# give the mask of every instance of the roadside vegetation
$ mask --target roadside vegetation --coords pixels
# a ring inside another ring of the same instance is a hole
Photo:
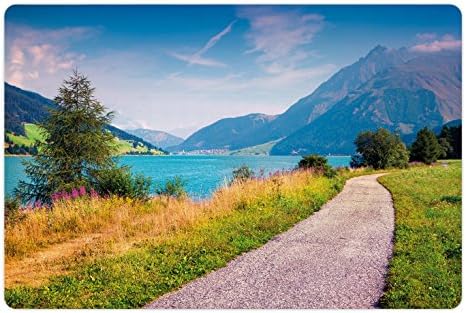
[[[209,200],[195,202],[186,197],[172,197],[162,196],[146,201],[117,197],[106,198],[87,196],[55,202],[51,210],[43,209],[20,213],[6,225],[5,235],[6,257],[6,301],[10,306],[20,308],[55,308],[59,307],[76,308],[129,308],[140,307],[162,294],[174,289],[191,280],[224,265],[235,256],[260,246],[277,234],[286,230],[318,209],[341,190],[344,180],[340,177],[330,179],[310,170],[299,170],[291,172],[278,173],[266,179],[255,178],[237,181],[219,190]]]
[[[413,167],[407,170],[390,174],[378,179],[391,193],[394,201],[395,211],[395,239],[393,257],[390,263],[387,288],[380,305],[385,308],[454,308],[461,302],[461,255],[462,251],[461,238],[461,161],[448,161],[447,166],[437,164],[432,167]]]

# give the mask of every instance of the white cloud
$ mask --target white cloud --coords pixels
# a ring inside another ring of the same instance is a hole
[[[426,40],[425,42],[421,43],[415,45],[410,48],[413,51],[419,52],[428,53],[438,52],[446,50],[460,50],[462,42],[450,34],[444,34],[440,39],[434,40],[437,36],[431,37],[430,36],[430,40]],[[417,38],[421,38],[418,35]],[[423,38],[427,38],[425,35]]]
[[[251,47],[246,53],[258,53],[259,55],[257,60],[263,67],[266,72],[276,70],[280,67],[284,70],[295,67],[299,61],[304,59],[310,56],[308,49],[304,50],[303,47],[311,43],[316,34],[321,30],[324,24],[324,17],[317,14],[302,14],[298,11],[294,10],[289,10],[285,11],[270,7],[253,7],[245,6],[238,9],[238,17],[249,20],[250,28],[246,35],[246,38]]]
[[[77,62],[85,58],[85,55],[69,51],[69,46],[72,41],[79,40],[95,34],[97,29],[85,27],[70,27],[59,29],[33,29],[29,27],[15,24],[7,24],[6,31],[6,80],[11,83],[21,87],[27,82],[44,78],[43,76],[51,75],[61,71],[68,71],[75,66]]]
[[[231,32],[233,26],[236,20],[232,22],[220,32],[209,39],[207,43],[199,50],[193,54],[182,54],[174,52],[169,54],[178,59],[186,62],[190,65],[194,64],[199,65],[215,67],[225,67],[226,64],[212,59],[206,58],[203,55],[208,52],[208,50],[215,46],[218,41],[227,34]]]

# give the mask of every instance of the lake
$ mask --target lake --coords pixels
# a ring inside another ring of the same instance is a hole
[[[209,196],[219,187],[226,183],[231,177],[232,171],[243,164],[247,165],[257,173],[262,169],[267,174],[278,170],[294,168],[302,157],[298,156],[201,156],[198,155],[194,156],[123,156],[119,158],[119,164],[130,165],[133,173],[141,173],[152,178],[153,184],[163,184],[166,180],[179,175],[186,183],[185,187],[189,195],[196,199],[201,199]],[[6,195],[11,195],[19,180],[26,179],[21,161],[29,157],[5,157],[5,191]],[[335,167],[342,166],[348,166],[350,161],[350,156],[328,156],[329,164]]]

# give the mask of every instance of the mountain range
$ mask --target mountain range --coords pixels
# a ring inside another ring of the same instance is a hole
[[[209,149],[239,149],[276,141],[270,152],[277,155],[319,153],[324,154],[350,154],[354,152],[353,141],[359,131],[384,127],[399,133],[405,142],[410,143],[419,129],[425,127],[436,128],[449,121],[461,118],[461,56],[460,52],[415,53],[406,48],[390,49],[379,45],[354,63],[341,69],[309,95],[299,100],[283,113],[276,116],[256,113],[238,117],[222,119],[195,132],[180,145],[168,149],[174,151],[185,151]]]

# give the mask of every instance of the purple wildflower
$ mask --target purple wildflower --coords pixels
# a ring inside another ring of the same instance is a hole
[[[64,190],[61,194],[63,200],[70,200],[71,197],[70,194],[69,194],[65,191]]]
[[[37,209],[42,207],[42,203],[41,200],[37,200],[34,204],[34,208],[36,208]]]
[[[57,192],[53,194],[52,195],[51,197],[53,202],[56,202],[60,200],[61,198],[61,193],[59,192]]]
[[[78,198],[79,197],[79,193],[77,189],[73,188],[71,193],[71,197],[74,199]]]
[[[85,186],[81,186],[79,189],[79,195],[81,196],[85,196],[86,194],[86,190]]]
[[[97,192],[92,188],[91,187],[90,194],[91,198],[97,198],[99,196]]]

